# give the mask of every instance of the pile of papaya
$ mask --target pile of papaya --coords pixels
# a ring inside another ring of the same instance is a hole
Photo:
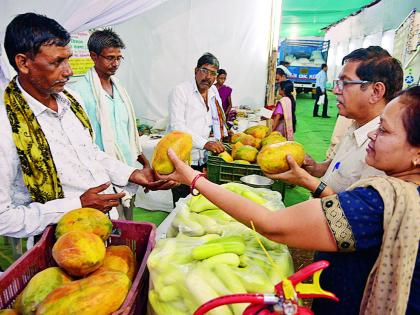
[[[0,310],[1,315],[7,314],[12,315],[49,315],[90,314],[94,315],[109,314],[119,309],[128,293],[135,275],[136,261],[132,249],[124,245],[114,245],[105,247],[105,241],[109,238],[112,228],[112,223],[106,215],[98,210],[90,208],[80,208],[66,213],[58,223],[55,232],[57,240],[52,249],[52,255],[58,266],[46,268],[33,276],[24,289],[18,296],[13,305],[13,309]]]
[[[220,158],[229,163],[246,164],[252,164],[257,163],[261,168],[264,173],[280,173],[289,170],[289,166],[285,157],[290,154],[294,159],[298,165],[302,165],[305,155],[305,151],[303,147],[300,143],[293,141],[288,141],[278,131],[270,132],[269,127],[259,125],[251,127],[240,133],[234,134],[231,138],[231,153],[225,151],[219,154]],[[191,162],[192,138],[190,134],[179,131],[173,131],[161,139],[155,148],[152,160],[153,169],[160,174],[169,174],[174,171],[174,167],[167,154],[167,151],[170,147],[180,159],[188,163]]]
[[[258,125],[249,128],[242,132],[235,134],[231,137],[231,154],[226,151],[218,154],[223,160],[230,163],[247,164],[252,164],[257,163],[261,168],[264,173],[280,173],[289,170],[289,166],[286,159],[287,154],[292,155],[298,165],[302,165],[305,155],[304,147],[300,143],[293,141],[288,141],[282,136],[280,132],[276,131],[271,132],[267,126]]]

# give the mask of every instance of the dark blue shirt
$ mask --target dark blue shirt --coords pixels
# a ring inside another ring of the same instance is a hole
[[[341,250],[348,248],[355,251],[333,253],[317,252],[314,261],[325,260],[330,261],[330,266],[322,273],[320,282],[323,289],[333,292],[341,300],[337,303],[326,299],[318,299],[314,300],[312,308],[316,315],[326,315],[330,314],[339,315],[359,315],[359,308],[368,276],[379,254],[383,235],[383,214],[384,204],[378,192],[369,186],[368,188],[357,188],[351,191],[347,191],[337,194],[339,205],[334,205],[331,200],[323,206],[326,217]],[[419,246],[406,314],[420,314],[420,246]],[[342,239],[347,239],[350,232],[354,242],[344,241],[339,244],[340,235],[346,236]],[[340,215],[341,211],[345,216]],[[420,186],[418,189],[420,194]],[[327,209],[330,205],[331,209]]]

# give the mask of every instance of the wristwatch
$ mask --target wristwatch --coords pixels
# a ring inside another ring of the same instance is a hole
[[[322,193],[327,186],[327,184],[322,181],[320,181],[320,183],[316,189],[312,194],[313,198],[319,198]]]

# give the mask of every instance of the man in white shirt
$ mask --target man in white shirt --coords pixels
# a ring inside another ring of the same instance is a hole
[[[327,82],[327,73],[328,67],[325,63],[321,65],[321,70],[317,73],[316,78],[316,98],[313,111],[313,117],[319,117],[318,112],[319,106],[318,102],[319,103],[321,96],[323,96],[323,103],[322,101],[323,106],[322,117],[325,118],[329,118],[331,117],[327,115],[328,107],[328,102],[326,86]]]
[[[338,115],[331,138],[330,143],[330,145],[326,153],[326,158],[329,159],[333,157],[335,155],[336,151],[336,147],[343,137],[348,131],[349,127],[352,125],[354,121],[343,116],[339,115]]]
[[[170,188],[175,183],[155,181],[153,172],[138,170],[121,162],[101,151],[93,142],[91,125],[80,103],[64,86],[73,73],[68,62],[72,54],[70,46],[70,34],[54,20],[34,13],[17,15],[7,27],[5,37],[5,48],[9,61],[18,74],[8,85],[0,102],[0,172],[0,235],[15,237],[26,237],[41,234],[47,225],[57,222],[63,214],[75,208],[90,207],[106,212],[111,210],[111,218],[116,216],[115,208],[125,193],[114,193],[112,184],[135,192],[139,184],[149,189]]]
[[[292,74],[288,68],[290,65],[290,63],[286,61],[280,61],[280,63],[277,67],[277,69],[282,69],[285,74],[288,77],[286,78],[290,78],[292,75]]]
[[[279,95],[280,86],[280,83],[287,80],[287,76],[283,69],[279,67],[278,66],[276,70],[275,83],[275,103],[276,103],[283,97],[280,93]]]
[[[207,160],[206,150],[217,154],[224,151],[224,147],[221,141],[224,137],[228,136],[222,104],[221,100],[216,87],[213,84],[217,76],[217,71],[219,68],[219,63],[216,57],[210,53],[206,53],[199,58],[195,70],[195,77],[193,80],[184,82],[175,87],[170,94],[169,99],[169,120],[168,131],[178,130],[186,132],[192,135],[193,144],[192,157],[192,167],[201,171],[205,167]],[[174,205],[180,198],[189,195],[189,188],[184,185],[172,189]],[[209,137],[212,133],[214,140]]]
[[[365,161],[366,149],[369,142],[368,133],[378,128],[381,113],[386,105],[402,87],[403,73],[400,63],[385,50],[378,46],[369,46],[371,47],[357,49],[343,58],[343,67],[339,75],[339,79],[334,81],[333,91],[336,95],[339,114],[354,121],[338,145],[331,159],[318,163],[307,156],[301,169],[292,159],[287,159],[293,168],[289,171],[269,177],[282,180],[305,187],[312,192],[314,197],[322,197],[343,191],[359,179],[384,173],[367,165]]]

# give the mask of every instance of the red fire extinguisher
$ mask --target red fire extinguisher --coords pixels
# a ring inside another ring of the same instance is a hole
[[[298,298],[327,298],[336,301],[340,300],[332,293],[324,290],[320,287],[319,281],[321,272],[330,265],[328,261],[323,260],[310,264],[282,281],[275,286],[274,294],[235,294],[219,297],[209,301],[202,305],[195,311],[194,315],[204,315],[209,311],[219,306],[224,305],[238,303],[251,303],[244,311],[243,315],[307,315],[315,314],[309,309],[298,304]],[[302,281],[308,278],[313,275],[313,283],[302,283]]]

